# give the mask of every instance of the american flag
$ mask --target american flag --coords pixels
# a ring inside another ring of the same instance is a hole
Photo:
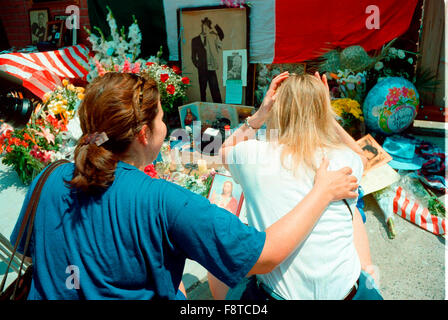
[[[433,233],[437,235],[444,235],[446,232],[446,225],[445,218],[440,217],[430,214],[428,209],[417,202],[407,195],[406,191],[401,187],[399,186],[396,190],[395,196],[393,202],[393,211],[394,213],[426,230]]]
[[[61,85],[63,79],[85,79],[88,73],[89,49],[84,45],[76,45],[53,51],[30,53],[14,53],[0,54],[0,70],[5,72],[21,80],[23,86],[29,90],[38,97],[42,99],[46,92],[54,90],[56,86]]]

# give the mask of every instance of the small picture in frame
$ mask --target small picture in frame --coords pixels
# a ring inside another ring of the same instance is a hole
[[[29,12],[30,27],[31,35],[31,40],[32,44],[36,44],[39,42],[45,41],[45,36],[47,25],[49,18],[49,9],[30,9]]]
[[[64,22],[63,20],[58,20],[56,21],[51,21],[47,22],[47,26],[45,34],[45,41],[47,41],[57,46],[57,47],[61,47],[63,38]]]
[[[376,141],[370,134],[369,134],[356,141],[361,148],[368,161],[366,167],[363,172],[366,173],[374,168],[380,167],[393,159]]]
[[[239,217],[242,205],[244,198],[243,192],[241,186],[234,181],[231,176],[224,175],[216,173],[214,177],[212,183],[209,193],[208,198],[211,203],[215,204],[220,207],[225,209]]]
[[[194,121],[200,121],[200,114],[198,108],[198,106],[194,104],[191,104],[184,107],[180,107],[179,109],[179,113],[181,121],[181,125],[183,129],[186,126],[192,126]]]

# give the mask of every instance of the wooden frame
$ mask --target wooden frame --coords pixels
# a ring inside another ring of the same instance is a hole
[[[30,31],[31,43],[34,44],[41,42],[45,40],[46,27],[49,20],[49,8],[40,8],[38,9],[30,9],[28,14],[29,18]]]
[[[180,38],[179,45],[180,62],[183,74],[187,75],[190,79],[192,84],[189,88],[187,94],[190,102],[197,101],[221,103],[226,103],[226,88],[223,82],[223,50],[246,50],[248,60],[249,58],[249,8],[230,8],[226,6],[208,6],[210,7],[182,8],[177,9],[178,34]],[[241,105],[253,105],[254,65],[247,63],[248,67],[247,74],[247,86],[243,88]],[[207,40],[209,50],[208,55],[214,58],[207,61],[207,53],[204,44]],[[204,34],[209,34],[208,40],[204,39]]]
[[[55,21],[51,21],[47,22],[47,26],[45,34],[45,41],[51,42],[55,44],[57,47],[61,47],[62,45],[64,27],[65,21],[63,20],[59,20]]]

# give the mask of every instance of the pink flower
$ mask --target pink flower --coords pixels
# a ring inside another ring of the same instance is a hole
[[[154,62],[146,62],[146,66],[149,66],[154,65]]]
[[[402,87],[402,89],[401,89],[404,96],[407,97],[409,92],[409,89],[406,87]]]
[[[119,65],[114,65],[114,70],[117,72],[119,72]]]
[[[123,66],[122,72],[125,73],[129,73],[131,70],[131,65],[130,61],[126,59]]]
[[[140,66],[141,66],[139,62],[136,62],[132,68],[132,71],[130,72],[135,73],[139,73],[140,71]]]

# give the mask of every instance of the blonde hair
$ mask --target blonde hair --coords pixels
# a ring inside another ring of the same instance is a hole
[[[343,147],[333,123],[335,114],[332,109],[328,90],[324,85],[321,80],[314,76],[308,75],[298,75],[292,74],[290,77],[283,81],[277,91],[277,96],[271,111],[270,117],[267,122],[267,137],[269,142],[276,142],[284,147],[281,156],[282,165],[286,168],[296,172],[298,168],[302,164],[315,171],[318,165],[314,161],[316,152],[323,149]],[[291,166],[286,166],[286,159],[291,155]]]

